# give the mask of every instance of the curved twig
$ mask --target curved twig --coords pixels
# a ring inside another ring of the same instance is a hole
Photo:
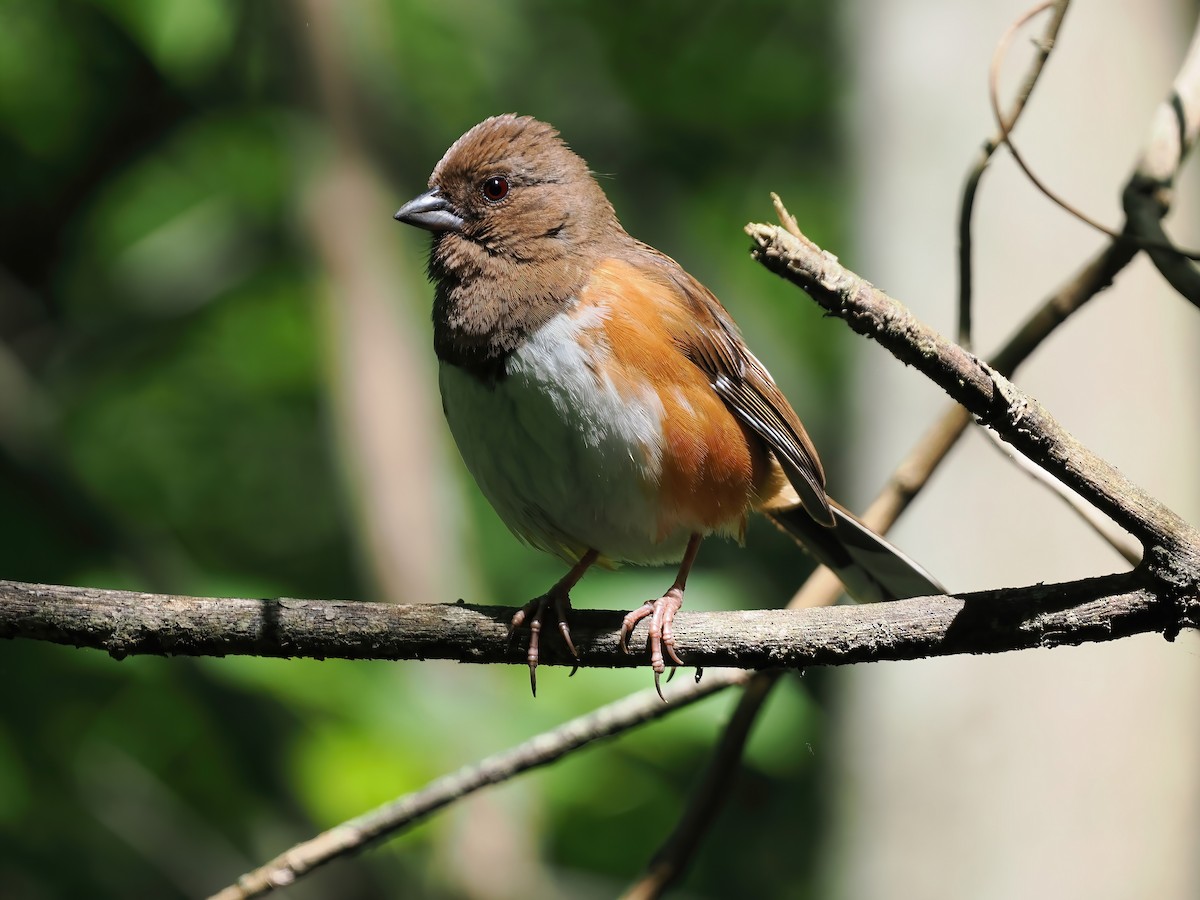
[[[1138,164],[1139,177],[1130,181],[1122,195],[1129,233],[1142,240],[1149,256],[1159,271],[1179,294],[1200,307],[1200,273],[1185,253],[1176,249],[1163,228],[1162,222],[1171,204],[1174,184],[1183,160],[1191,149],[1200,130],[1200,26],[1194,34],[1170,94],[1160,105],[1156,112],[1149,141]]]
[[[733,713],[720,738],[700,784],[692,793],[691,798],[672,832],[654,854],[641,875],[621,896],[621,900],[650,900],[659,896],[680,877],[694,854],[700,840],[714,820],[728,793],[728,778],[738,767],[751,729],[763,705],[780,677],[780,671],[756,673],[746,686]]]
[[[1170,130],[1169,141],[1179,148],[1173,159],[1167,159],[1165,169],[1171,181],[1163,182],[1151,175],[1129,181],[1124,198],[1128,222],[1125,229],[1118,231],[1089,216],[1054,191],[1033,170],[1013,141],[999,104],[998,87],[994,78],[989,83],[989,100],[993,116],[1002,134],[1002,141],[1020,170],[1038,191],[1074,218],[1113,239],[1133,242],[1137,247],[1160,255],[1168,269],[1163,274],[1184,297],[1200,306],[1200,278],[1186,273],[1181,264],[1191,260],[1200,260],[1200,250],[1187,250],[1175,246],[1162,228],[1161,220],[1170,205],[1159,194],[1160,190],[1169,188],[1177,168],[1169,163],[1181,161],[1194,139],[1200,123],[1195,84],[1198,48],[1194,37],[1171,95],[1158,110],[1152,143],[1160,152],[1165,143],[1161,122]],[[1010,31],[998,46],[993,61],[993,69],[1006,52],[1013,33]],[[1151,160],[1144,156],[1138,171]],[[1131,199],[1136,203],[1131,216],[1129,203]]]
[[[978,186],[996,150],[1016,125],[1054,47],[1060,27],[1067,11],[1069,0],[1047,0],[1021,16],[1010,28],[1000,43],[1000,48],[1006,49],[1013,35],[1036,16],[1053,7],[1053,14],[1040,41],[1036,44],[1037,52],[1006,116],[1000,122],[996,133],[984,141],[964,184],[960,205],[958,261],[959,265],[959,294],[958,301],[959,319],[957,337],[959,343],[970,350],[972,343],[972,297],[973,293],[972,234],[972,218]],[[989,78],[994,91],[1004,55],[999,49],[993,58]]]

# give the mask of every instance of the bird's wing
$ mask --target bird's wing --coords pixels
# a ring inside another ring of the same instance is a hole
[[[765,443],[778,460],[805,509],[818,522],[833,527],[835,519],[825,492],[825,476],[814,446],[799,418],[765,367],[747,348],[733,320],[714,295],[673,260],[646,245],[639,243],[637,254],[630,260],[644,269],[650,265],[654,271],[646,274],[666,280],[678,296],[681,320],[673,331],[683,353],[708,376],[712,388],[736,417]]]

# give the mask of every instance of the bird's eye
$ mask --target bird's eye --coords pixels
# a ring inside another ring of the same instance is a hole
[[[501,201],[506,197],[509,191],[509,182],[504,176],[493,176],[486,179],[482,184],[481,190],[484,196],[488,201],[493,203]]]

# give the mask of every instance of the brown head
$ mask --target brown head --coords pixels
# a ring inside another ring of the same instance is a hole
[[[571,300],[583,286],[594,263],[614,241],[629,240],[616,219],[611,204],[581,158],[570,150],[554,128],[533,118],[510,115],[489,118],[468,131],[451,146],[431,174],[428,191],[401,207],[395,219],[431,231],[434,239],[428,269],[437,289],[434,307],[435,347],[440,359],[472,369],[485,377],[497,377],[506,358],[528,335]]]

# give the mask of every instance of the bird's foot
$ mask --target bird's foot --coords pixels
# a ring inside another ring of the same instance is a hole
[[[621,647],[624,652],[629,653],[627,641],[637,623],[646,618],[650,618],[648,640],[656,689],[663,700],[660,678],[666,668],[664,652],[675,666],[682,666],[683,662],[676,653],[673,631],[673,617],[683,604],[683,589],[674,585],[664,596],[654,600],[647,600],[643,606],[627,614],[623,620],[620,636]]]
[[[567,622],[567,617],[570,610],[570,600],[567,592],[552,590],[528,602],[513,617],[510,628],[510,639],[522,625],[528,621],[530,636],[526,659],[530,670],[530,681],[532,694],[536,697],[536,670],[539,662],[540,652],[539,648],[541,631],[544,623],[548,620],[555,622],[572,656],[578,659],[578,654],[572,640]]]

